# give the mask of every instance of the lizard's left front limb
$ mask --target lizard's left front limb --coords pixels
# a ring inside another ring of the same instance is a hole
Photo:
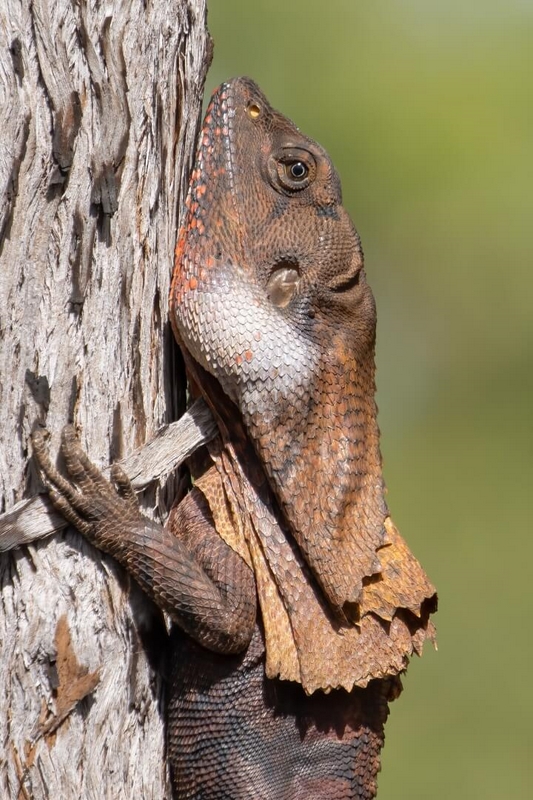
[[[171,530],[146,518],[141,514],[137,500],[127,476],[117,464],[112,466],[110,483],[90,461],[80,446],[72,429],[68,427],[63,430],[61,448],[65,463],[68,481],[52,464],[46,452],[43,435],[37,431],[33,438],[34,453],[50,492],[50,498],[58,510],[97,547],[115,557],[139,583],[141,587],[183,630],[204,647],[219,653],[236,653],[245,649],[250,641],[256,620],[256,594],[253,573],[241,558],[218,536],[208,510],[195,491],[186,496],[173,520],[174,531],[182,523],[187,529],[187,546]]]

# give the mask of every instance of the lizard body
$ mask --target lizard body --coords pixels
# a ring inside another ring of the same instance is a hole
[[[175,622],[169,641],[168,752],[177,798],[262,798],[266,800],[374,798],[388,702],[400,692],[399,674],[433,631],[429,617],[435,606],[435,591],[389,519],[384,497],[374,391],[375,307],[365,276],[359,238],[341,203],[340,183],[327,153],[271,107],[256,85],[247,79],[236,79],[218,88],[207,111],[177,247],[170,315],[195,388],[203,393],[218,420],[220,435],[209,447],[208,467],[197,470],[194,490],[173,510],[164,528],[143,518],[124,474],[115,466],[109,484],[87,459],[69,428],[62,434],[67,480],[48,461],[42,436],[35,436],[34,449],[58,509],[96,545],[116,557]]]

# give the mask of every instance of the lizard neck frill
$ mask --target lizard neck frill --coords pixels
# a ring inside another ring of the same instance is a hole
[[[374,374],[373,353],[357,363],[338,347],[322,353],[312,380],[307,383],[294,381],[290,403],[282,403],[278,394],[263,399],[257,405],[258,392],[257,387],[246,392],[241,404],[244,420],[298,546],[331,605],[352,620],[357,620],[359,613],[357,606],[364,582],[380,571],[379,549],[383,543],[387,508],[385,503],[374,392]]]
[[[223,390],[241,411],[243,420],[296,542],[331,604],[340,611],[347,604],[357,603],[364,581],[380,570],[378,551],[382,543],[387,509],[384,501],[374,389],[374,367],[373,344],[356,359],[352,348],[347,348],[342,336],[327,340],[328,347],[320,347],[319,320],[306,330],[296,325],[287,310],[270,307],[245,270],[235,265],[230,269],[212,269],[202,283],[190,288],[178,309],[181,340],[193,358],[219,382]],[[345,615],[357,618],[357,610],[344,608]]]

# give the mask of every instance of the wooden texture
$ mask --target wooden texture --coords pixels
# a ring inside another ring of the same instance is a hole
[[[183,380],[167,320],[167,298],[179,209],[187,184],[210,50],[203,0],[109,1],[13,0],[0,5],[0,513],[9,513],[18,502],[37,493],[38,483],[30,458],[29,436],[34,426],[45,425],[52,433],[51,453],[57,451],[59,431],[67,421],[73,421],[91,458],[101,466],[128,456],[176,416]],[[160,681],[149,662],[143,635],[158,616],[118,567],[70,531],[0,555],[0,797],[5,798],[168,798]],[[145,510],[163,517],[176,489],[168,474],[151,483],[142,498]]]

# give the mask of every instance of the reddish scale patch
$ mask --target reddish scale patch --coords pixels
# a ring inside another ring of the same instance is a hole
[[[179,235],[175,256],[175,265],[171,290],[171,308],[186,302],[186,294],[198,288],[199,284],[207,279],[206,269],[214,268],[216,261],[210,253],[212,249],[210,242],[214,230],[224,224],[222,219],[213,220],[211,216],[215,205],[213,200],[221,189],[218,178],[226,174],[224,159],[225,148],[219,139],[229,136],[229,130],[226,122],[227,108],[227,91],[219,90],[209,104],[200,136],[200,145],[191,175],[189,190],[185,203],[187,212],[185,221]]]
[[[181,261],[182,257],[183,257],[186,240],[185,230],[182,229],[178,238],[175,250],[175,255],[176,261]]]

